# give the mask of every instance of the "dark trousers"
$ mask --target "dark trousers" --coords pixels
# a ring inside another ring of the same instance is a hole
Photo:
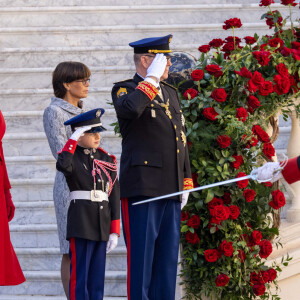
[[[179,201],[169,199],[133,206],[131,203],[146,199],[145,197],[130,199],[122,199],[122,218],[124,235],[127,248],[127,286],[128,300],[173,300],[175,296],[180,232],[180,222],[181,210]]]
[[[70,274],[70,284],[69,286],[70,300],[102,300],[104,295],[105,259],[106,261],[106,246],[107,242],[99,242],[78,238],[70,238],[70,249],[69,253],[71,261]]]

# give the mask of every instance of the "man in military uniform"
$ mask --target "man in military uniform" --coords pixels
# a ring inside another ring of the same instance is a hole
[[[112,90],[112,98],[117,115],[122,138],[122,149],[120,171],[120,189],[122,201],[122,214],[123,228],[127,249],[127,263],[128,271],[127,286],[128,300],[171,300],[175,298],[175,293],[180,230],[180,224],[181,206],[186,205],[188,193],[184,195],[183,199],[176,197],[139,205],[132,205],[133,203],[153,197],[171,193],[193,187],[185,132],[184,121],[176,89],[164,82],[168,77],[168,72],[171,65],[169,44],[172,34],[163,37],[143,39],[129,44],[134,50],[134,60],[136,68],[136,73],[132,79],[116,83]]]

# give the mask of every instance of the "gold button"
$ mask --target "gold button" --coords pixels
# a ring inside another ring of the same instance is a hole
[[[154,107],[154,104],[151,104],[151,107]]]
[[[182,110],[179,111],[182,113]]]
[[[175,131],[177,128],[177,126],[175,124],[174,127]]]
[[[178,155],[180,151],[179,150],[178,148],[177,151]]]
[[[149,161],[144,161],[144,165],[145,163],[147,166],[148,162]]]
[[[179,140],[177,136],[176,139],[177,142]]]

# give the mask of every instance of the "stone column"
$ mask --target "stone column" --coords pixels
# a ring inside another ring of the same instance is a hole
[[[290,137],[287,148],[288,158],[292,158],[300,155],[300,127],[299,120],[296,115],[296,114],[295,110],[294,112],[290,113],[291,123],[291,132]],[[300,181],[297,182],[290,185],[294,196],[292,200],[292,204],[290,208],[287,212],[287,220],[290,222],[297,223],[295,222],[300,222]]]

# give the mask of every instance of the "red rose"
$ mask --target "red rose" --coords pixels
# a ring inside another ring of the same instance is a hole
[[[209,210],[214,209],[215,206],[219,205],[223,205],[223,200],[221,198],[213,197],[213,198],[208,204],[207,203],[208,207]]]
[[[209,46],[213,48],[218,48],[224,44],[224,41],[221,39],[213,39],[210,43],[209,41]]]
[[[242,41],[241,40],[239,37],[235,36],[235,37],[233,36],[229,36],[225,38],[225,41],[228,43],[233,43],[238,44]]]
[[[245,38],[244,36],[244,39],[246,43],[246,44],[251,45],[255,43],[256,43],[256,39],[255,38],[250,36],[246,36]]]
[[[199,46],[198,49],[200,52],[205,53],[209,52],[210,50],[210,46],[208,45],[201,45],[203,46]]]
[[[235,109],[237,110],[236,117],[239,121],[245,122],[248,114],[247,111],[247,110],[242,107]]]
[[[238,218],[240,214],[240,210],[238,206],[234,205],[230,205],[232,206],[229,206],[230,215],[230,219],[234,220]]]
[[[246,258],[245,252],[241,249],[239,249],[238,252],[238,256],[240,259],[242,264],[245,260]]]
[[[292,49],[295,49],[300,50],[300,42],[294,41],[290,44],[292,45]]]
[[[229,278],[227,275],[222,273],[223,274],[218,275],[215,280],[215,283],[217,287],[219,287],[226,286],[228,283],[230,279]]]
[[[229,192],[225,192],[223,196],[224,203],[226,204],[230,204],[231,202],[231,194]]]
[[[235,46],[233,42],[228,42],[230,43],[225,43],[221,50],[224,52],[226,52],[230,53],[231,51],[235,50],[236,47]]]
[[[259,140],[259,141],[264,142],[265,142],[265,143],[270,141],[270,139],[267,133],[258,125],[254,125],[252,128],[252,130],[253,134],[257,135],[257,136]]]
[[[281,63],[277,65],[276,68],[277,72],[283,77],[289,77],[289,73],[287,68],[284,63]]]
[[[248,85],[246,86],[248,89],[250,93],[255,93],[257,91],[258,87],[254,84],[252,80],[249,80],[248,83]]]
[[[277,23],[280,27],[284,24],[282,24],[283,19],[279,11],[275,10],[271,12],[268,12],[266,18],[266,23],[269,27],[269,29],[270,29],[275,26],[274,19],[278,20],[276,21],[276,25]]]
[[[285,57],[289,56],[291,53],[292,53],[290,48],[284,47],[283,48],[281,51],[281,54]]]
[[[277,48],[281,49],[284,45],[284,41],[283,43],[282,39],[278,38],[274,38],[270,40],[269,40],[268,44],[272,47],[275,48]]]
[[[186,238],[187,242],[194,245],[194,244],[198,244],[200,241],[200,240],[197,234],[195,233],[191,233],[189,230],[186,235]]]
[[[250,78],[252,77],[252,73],[245,67],[242,67],[240,71],[234,71],[235,73],[243,77],[251,79]]]
[[[225,24],[224,26],[223,24],[223,29],[226,30],[227,30],[231,28],[240,28],[242,25],[241,20],[238,18],[231,18],[229,19],[224,22]]]
[[[273,83],[270,81],[264,81],[264,83],[263,84],[259,86],[259,95],[263,96],[267,96],[271,93],[273,92]]]
[[[204,253],[206,261],[211,262],[216,262],[218,258],[218,251],[215,249],[207,249],[209,250],[205,250]]]
[[[247,187],[249,180],[247,179],[243,180],[237,182],[238,187],[242,189],[246,187]],[[235,177],[237,178],[246,176],[247,175],[243,172],[239,172],[237,176]]]
[[[251,285],[263,285],[269,281],[269,276],[268,272],[264,271],[259,271],[258,274],[256,272],[252,272],[250,282],[251,280]]]
[[[300,50],[292,49],[291,51],[293,55],[293,59],[296,60],[300,60]]]
[[[202,70],[198,69],[196,70],[195,70],[191,73],[191,77],[193,80],[194,81],[201,81],[199,80],[203,79],[204,73]]]
[[[260,284],[260,285],[257,284],[253,286],[253,291],[256,296],[260,296],[264,294],[266,289],[266,287],[265,286]]]
[[[255,109],[261,106],[260,101],[255,96],[251,95],[250,94],[247,98],[248,104],[251,108]]]
[[[218,144],[224,149],[230,146],[231,142],[231,138],[226,135],[221,135],[223,136],[218,136],[217,139]]]
[[[240,155],[232,155],[232,157],[236,160],[233,162],[231,162],[231,166],[236,169],[239,169],[240,165],[243,164],[244,161],[242,156]]]
[[[217,115],[218,117],[218,114],[213,107],[208,107],[210,108],[204,108],[203,113],[204,117],[208,119],[213,121],[217,120],[216,117]]]
[[[272,144],[270,143],[265,143],[263,147],[263,150],[262,150],[265,155],[270,159],[274,156],[275,156],[275,150]]]
[[[246,189],[245,191],[244,189],[243,195],[245,199],[248,203],[254,200],[256,193],[253,189]]]
[[[298,4],[294,2],[297,0],[281,0],[281,4],[286,5],[287,6],[288,5],[295,6]]]
[[[264,79],[262,76],[262,74],[257,71],[255,71],[252,76],[251,81],[252,81],[254,85],[259,86],[263,84],[265,80]]]
[[[193,228],[195,229],[199,228],[200,224],[200,220],[199,216],[195,215],[194,215],[188,220],[187,224],[188,226]]]
[[[185,99],[187,100],[195,98],[198,94],[198,91],[192,88],[190,88],[186,90],[184,94]]]
[[[207,65],[205,68],[206,71],[211,75],[212,75],[217,78],[218,77],[222,76],[223,72],[221,70],[222,68],[218,65],[210,64],[212,65]]]
[[[286,203],[284,194],[279,190],[276,190],[271,193],[272,195],[272,201],[270,202],[269,203],[270,206],[275,209],[279,209],[279,208],[284,206]]]
[[[264,66],[268,65],[269,61],[270,63],[270,59],[271,53],[268,51],[255,51],[254,50],[253,55],[257,60],[260,65]]]
[[[232,256],[233,252],[232,242],[228,242],[225,240],[220,244],[219,248],[219,252],[220,250],[224,255],[228,257]]]
[[[261,0],[260,4],[258,5],[261,6],[268,6],[272,4],[273,2],[274,4],[274,0]]]
[[[252,233],[252,238],[253,242],[255,245],[259,245],[261,241],[262,237],[262,236],[261,232],[260,232],[256,230],[255,229]]]
[[[222,205],[218,205],[211,209],[210,212],[211,216],[212,216],[214,221],[217,221],[212,223],[218,224],[221,221],[227,220],[229,217],[229,212],[228,208]]]
[[[284,77],[280,75],[275,75],[273,78],[274,82],[276,82],[276,85],[274,87],[274,92],[275,92],[279,95],[285,94],[289,92],[290,88],[290,84],[289,77]]]
[[[183,212],[185,211],[181,212],[181,222],[183,222],[187,220],[188,220],[189,217],[188,212]]]
[[[266,258],[271,254],[273,249],[272,248],[272,244],[267,240],[262,240],[259,245],[260,246],[260,250],[259,254],[261,258]]]
[[[262,183],[262,184],[267,187],[271,187],[272,185],[272,183],[270,182],[266,182]]]
[[[274,269],[272,268],[266,271],[267,272],[269,276],[269,280],[267,281],[271,282],[275,280],[277,276],[277,271]]]
[[[222,88],[217,88],[219,89],[215,89],[211,94],[211,97],[218,102],[224,102],[226,101],[227,95],[224,89]]]
[[[198,180],[198,173],[192,173],[192,177],[193,183],[194,188],[199,187],[199,184],[197,180]]]

